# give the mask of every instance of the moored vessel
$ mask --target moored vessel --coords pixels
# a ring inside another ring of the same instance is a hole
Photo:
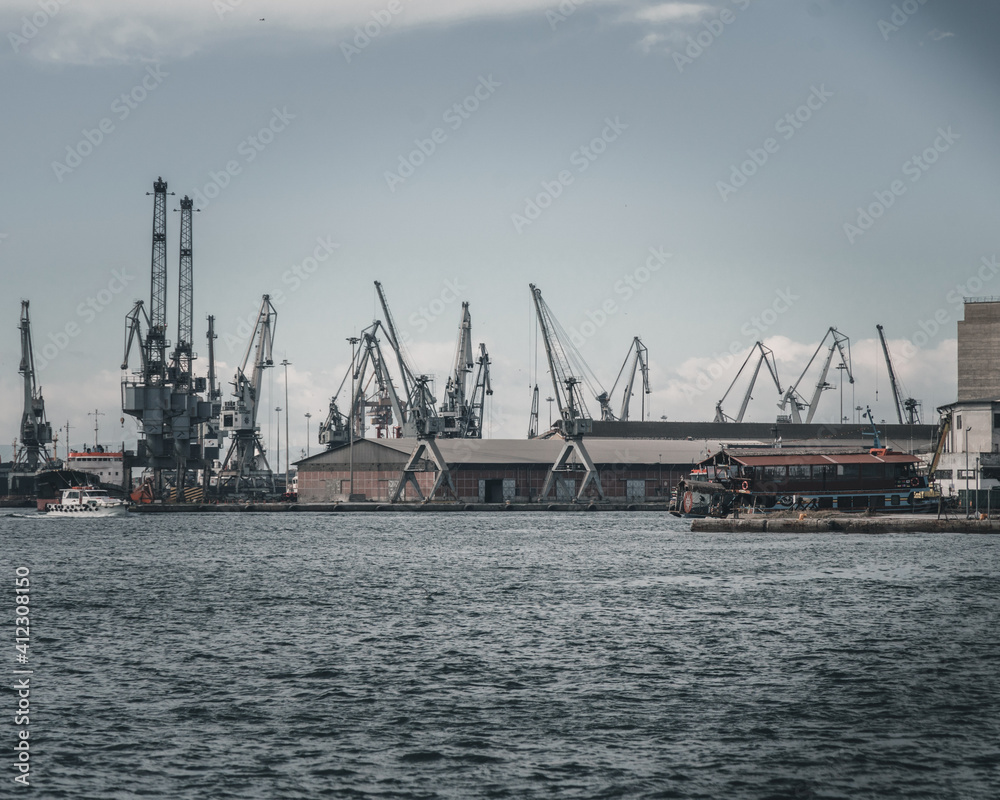
[[[47,516],[64,516],[85,517],[100,516],[115,516],[127,513],[128,505],[125,501],[110,496],[106,490],[93,488],[85,486],[74,486],[63,490],[60,502],[47,504],[42,510]]]

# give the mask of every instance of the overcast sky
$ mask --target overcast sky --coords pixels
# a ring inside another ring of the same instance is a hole
[[[495,389],[488,426],[493,436],[524,437],[536,364],[528,283],[534,282],[608,390],[635,335],[643,337],[651,362],[650,417],[706,420],[757,338],[774,348],[782,385],[795,381],[830,325],[850,336],[857,383],[844,389],[844,409],[872,403],[878,418],[892,419],[891,393],[876,352],[875,324],[883,324],[908,393],[923,401],[926,420],[955,395],[955,331],[963,295],[998,295],[998,22],[997,4],[967,0],[720,0],[716,2],[550,2],[546,0],[177,1],[167,4],[98,0],[0,2],[0,75],[5,101],[0,232],[5,337],[0,338],[0,415],[8,459],[21,411],[17,323],[21,299],[29,299],[48,417],[57,427],[70,420],[74,446],[93,438],[93,411],[100,410],[102,441],[135,441],[135,423],[119,423],[124,318],[136,298],[148,299],[153,180],[168,180],[169,324],[176,329],[178,200],[194,196],[196,363],[205,374],[205,315],[216,315],[220,370],[227,380],[243,354],[240,321],[254,315],[264,292],[277,299],[276,356],[287,359],[294,451],[306,448],[305,412],[312,413],[312,437],[351,359],[345,339],[372,322],[375,279],[382,281],[417,368],[437,376],[439,398],[453,358],[461,301],[470,302],[475,342],[485,342],[493,359]],[[747,419],[773,420],[778,394],[761,380]],[[283,399],[283,374],[273,370],[263,428]],[[840,389],[826,393],[816,419],[837,420]],[[737,387],[725,410],[735,414],[742,390]],[[809,397],[817,376],[806,375],[800,388]],[[542,398],[552,392],[541,365]]]

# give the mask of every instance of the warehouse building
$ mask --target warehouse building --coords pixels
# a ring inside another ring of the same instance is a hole
[[[530,502],[538,500],[551,466],[564,444],[560,438],[527,440],[453,439],[436,441],[463,503]],[[717,441],[677,441],[621,439],[586,439],[586,447],[598,470],[606,499],[625,502],[653,502],[669,498],[670,489],[699,462],[723,446]],[[366,439],[354,443],[353,458],[350,445],[328,450],[297,463],[299,503],[324,503],[346,501],[351,497],[352,459],[354,500],[389,501],[416,442],[412,439]],[[559,474],[551,498],[567,501],[574,497],[584,475],[582,464],[570,461],[572,469]],[[430,471],[416,474],[422,493],[428,495],[436,475]],[[417,500],[411,488],[403,500]],[[432,469],[431,462],[424,462],[424,468]]]

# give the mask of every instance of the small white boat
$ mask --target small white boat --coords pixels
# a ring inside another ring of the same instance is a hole
[[[76,486],[62,490],[62,496],[59,503],[50,503],[44,508],[47,516],[71,516],[80,517],[115,516],[127,513],[128,505],[126,501],[110,497],[107,490]]]

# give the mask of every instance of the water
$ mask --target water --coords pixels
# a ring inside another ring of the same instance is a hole
[[[1000,784],[1000,539],[984,536],[936,535],[881,536],[692,534],[682,521],[656,514],[167,515],[113,520],[0,519],[3,575],[22,565],[31,568],[32,792],[36,797],[338,798],[996,798]],[[13,746],[15,728],[6,714],[2,746]],[[14,772],[5,757],[0,776],[8,788]],[[3,671],[17,668],[9,645]]]

